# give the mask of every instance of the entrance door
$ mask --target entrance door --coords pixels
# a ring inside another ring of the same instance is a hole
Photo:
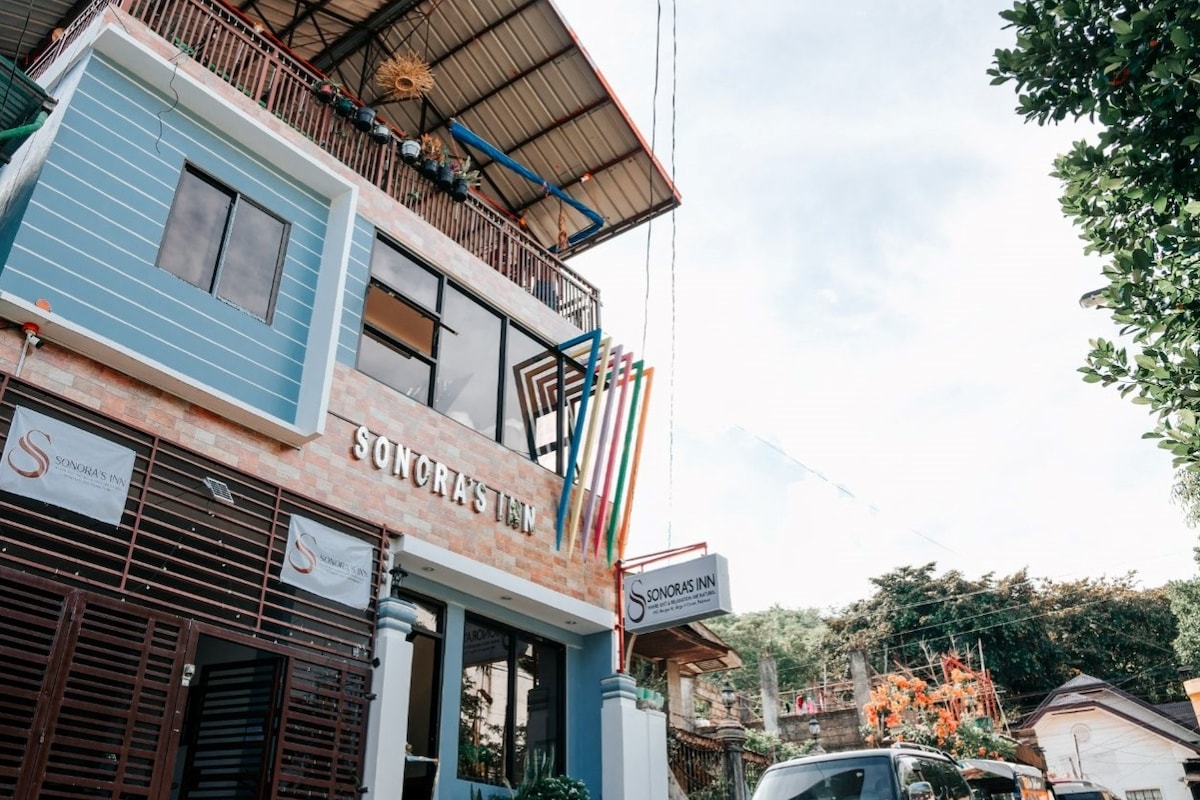
[[[4,674],[4,690],[0,695],[0,797],[20,800],[100,797],[132,800],[162,797],[170,778],[169,757],[178,734],[178,695],[187,625],[186,621],[5,571],[0,576],[0,674]]]
[[[269,796],[284,659],[280,656],[269,657],[233,663],[211,664],[200,667],[200,679],[192,690],[181,753],[186,753],[180,783],[179,800],[257,800]]]

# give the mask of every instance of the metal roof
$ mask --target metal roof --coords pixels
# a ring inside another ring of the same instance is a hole
[[[603,229],[560,255],[567,258],[677,206],[681,196],[551,0],[239,0],[236,8],[326,75],[377,109],[383,118],[409,135],[433,133],[460,155],[470,155],[483,172],[482,194],[517,219],[546,247],[559,240],[559,215],[564,210],[568,236],[587,226],[586,218],[516,173],[454,142],[446,127],[453,119],[606,219]],[[0,53],[24,59],[44,46],[53,28],[64,23],[84,4],[70,0],[37,0],[32,4],[4,4],[0,11]],[[423,100],[391,100],[375,85],[374,74],[383,61],[397,53],[417,55],[430,64],[436,84]],[[34,5],[28,25],[24,15]]]

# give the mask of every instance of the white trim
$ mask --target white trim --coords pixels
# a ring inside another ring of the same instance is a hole
[[[427,574],[422,571],[422,577],[492,603],[501,605],[558,628],[582,635],[615,630],[616,616],[613,611],[578,600],[492,566],[478,562],[434,544],[402,535],[397,548],[402,555],[402,565],[407,571],[415,573],[427,567],[432,569]],[[512,600],[503,600],[501,596],[509,596]]]

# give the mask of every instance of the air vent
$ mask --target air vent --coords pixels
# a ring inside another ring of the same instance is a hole
[[[228,485],[224,482],[211,477],[205,477],[202,481],[214,499],[231,505],[235,502]]]

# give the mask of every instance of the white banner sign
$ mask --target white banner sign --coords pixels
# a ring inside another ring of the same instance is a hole
[[[320,596],[357,609],[367,609],[371,598],[374,553],[372,545],[311,520],[292,514],[290,522],[288,539],[280,574],[281,581]]]
[[[135,460],[134,451],[40,413],[17,406],[0,461],[0,489],[67,509],[113,525],[119,525],[124,510]]]

